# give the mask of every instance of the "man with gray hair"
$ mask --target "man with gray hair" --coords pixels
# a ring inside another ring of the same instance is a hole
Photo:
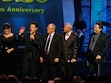
[[[47,33],[48,34],[44,35],[43,42],[44,40],[43,51],[43,55],[42,53],[43,56],[41,58],[41,62],[43,62],[43,77],[46,81],[47,82],[48,80],[48,83],[54,83],[54,78],[56,78],[57,74],[56,76],[57,72],[57,63],[59,63],[59,57],[61,56],[62,50],[62,41],[61,43],[62,39],[61,37],[60,39],[60,35],[55,32],[56,28],[55,24],[54,23],[50,23],[47,28]]]
[[[63,78],[67,79],[68,82],[72,80],[73,72],[73,63],[77,62],[76,61],[77,52],[78,48],[77,39],[76,35],[72,32],[72,25],[70,23],[66,23],[64,26],[64,32],[62,35],[63,40],[62,38],[63,44],[63,48],[62,63],[62,72],[64,77]]]

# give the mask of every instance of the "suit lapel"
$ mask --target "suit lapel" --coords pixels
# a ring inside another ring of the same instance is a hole
[[[65,33],[63,33],[63,41],[65,41]]]
[[[54,33],[54,35],[52,39],[51,44],[52,45],[55,39],[56,33]]]
[[[68,41],[72,38],[73,34],[72,32],[71,34],[67,40],[65,41]]]
[[[48,34],[46,34],[45,37],[45,41],[47,41]]]
[[[65,33],[63,33],[63,41],[68,41],[72,38],[73,34],[72,32],[71,34],[67,40],[65,40]]]
[[[96,42],[96,44],[100,41],[102,34],[101,32],[99,36],[99,37]]]
[[[39,35],[36,31],[36,34],[34,36],[37,40],[39,37]]]

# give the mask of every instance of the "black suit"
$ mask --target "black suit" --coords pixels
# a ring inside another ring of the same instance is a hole
[[[59,34],[55,33],[54,34],[54,35],[52,39],[49,51],[48,55],[45,54],[44,49],[45,51],[45,46],[48,36],[48,34],[44,35],[44,40],[43,38],[44,41],[43,52],[42,56],[43,54],[43,60],[44,58],[43,63],[43,77],[46,81],[51,80],[52,80],[56,77],[57,71],[57,63],[54,62],[55,57],[56,58],[59,58],[61,56],[62,48],[61,39]]]
[[[65,33],[62,34],[63,42],[63,50],[62,63],[62,71],[64,75],[67,79],[70,79],[73,73],[73,66],[75,66],[71,63],[71,59],[74,59],[72,58],[76,59],[78,49],[77,38],[75,34],[73,33],[71,33],[71,34],[67,40],[65,40]]]
[[[30,39],[30,34],[28,33],[24,35],[20,35],[19,34],[18,39],[23,42],[24,40],[25,44],[25,51],[24,56],[23,60],[24,58],[23,63],[23,72],[24,76],[37,76],[37,71],[36,66],[37,68],[37,63],[39,63],[41,52],[42,40],[42,36],[38,33],[37,33],[34,35],[35,39],[34,40]]]
[[[108,49],[109,45],[108,37],[105,33],[101,32],[97,40],[93,51],[89,50],[91,49],[89,47],[88,54],[89,68],[89,74],[93,74],[94,73],[94,69],[97,68],[97,62],[100,63],[107,61],[106,60],[106,53]],[[100,60],[96,60],[96,56],[99,55],[103,58]],[[94,34],[91,34],[90,41],[89,42],[89,46],[92,38],[92,37],[96,34],[92,33]],[[102,74],[102,71],[100,71],[100,74]],[[102,64],[100,64],[101,66],[102,67]],[[101,69],[102,69],[103,68],[101,68]]]

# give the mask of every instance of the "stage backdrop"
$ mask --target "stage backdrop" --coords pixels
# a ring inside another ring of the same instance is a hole
[[[29,31],[29,23],[32,22],[37,22],[39,25],[39,31],[40,33],[44,33],[46,32],[46,28],[48,24],[52,22],[56,24],[57,28],[58,29],[56,29],[58,33],[61,33],[63,29],[63,15],[62,0],[0,0],[0,34],[3,30],[2,27],[5,22],[9,22],[12,26],[13,30],[14,33],[18,33],[19,30],[21,26],[25,26],[26,27],[26,31]]]

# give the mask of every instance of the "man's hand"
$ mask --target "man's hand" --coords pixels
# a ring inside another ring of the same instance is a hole
[[[59,58],[55,58],[54,61],[56,63],[60,62],[59,61]]]
[[[71,63],[77,62],[75,61],[77,60],[73,58],[72,60],[71,58]]]
[[[40,57],[40,63],[43,63],[43,57]]]
[[[30,37],[30,39],[34,40],[35,38],[33,34],[31,34]]]
[[[15,49],[13,48],[9,49],[5,51],[9,54]]]
[[[25,27],[21,27],[19,33],[19,35],[23,34],[25,31]]]
[[[98,54],[96,57],[97,60],[100,60],[101,58],[100,54],[99,56]]]

